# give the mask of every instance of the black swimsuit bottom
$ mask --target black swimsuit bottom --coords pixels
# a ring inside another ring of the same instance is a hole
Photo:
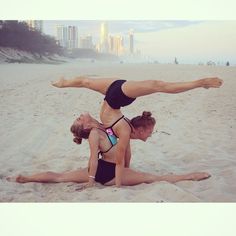
[[[120,108],[128,105],[132,103],[136,98],[131,98],[125,95],[122,90],[121,88],[122,84],[126,82],[126,80],[116,80],[110,85],[106,93],[104,100],[106,100],[110,107],[111,107],[114,109],[120,109]]]
[[[95,181],[100,183],[104,185],[104,184],[108,182],[114,178],[115,178],[115,170],[116,164],[114,163],[108,162],[101,159],[99,159],[98,162],[97,171],[95,177]]]

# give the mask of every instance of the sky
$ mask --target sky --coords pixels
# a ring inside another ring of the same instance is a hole
[[[236,64],[236,21],[205,21],[201,20],[195,21],[180,20],[176,21],[171,20],[167,21],[159,20],[111,20],[107,21],[110,35],[119,35],[124,36],[125,42],[125,47],[128,47],[128,34],[131,29],[134,34],[135,50],[140,50],[143,57],[144,57],[148,60],[156,60],[162,63],[173,63],[175,56],[180,63],[194,64],[201,63],[205,63],[208,61],[213,61],[216,63],[224,64],[228,61],[232,64]],[[70,25],[74,25],[78,26],[79,36],[84,36],[89,34],[93,36],[93,43],[97,43],[99,40],[99,34],[100,24],[105,21],[100,20],[88,21],[78,20],[80,21],[44,21],[44,31],[46,34],[55,35],[55,24]]]

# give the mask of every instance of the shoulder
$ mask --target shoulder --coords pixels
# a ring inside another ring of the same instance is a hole
[[[131,131],[132,131],[131,124],[130,124],[128,119],[124,118],[118,122],[114,128],[115,132],[119,135],[119,134],[123,134],[126,135],[124,134],[130,135]]]
[[[100,130],[96,128],[93,128],[90,132],[88,139],[90,143],[91,142],[99,141],[100,137]]]

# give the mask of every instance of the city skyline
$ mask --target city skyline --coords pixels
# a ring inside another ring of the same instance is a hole
[[[146,20],[142,21],[125,21],[107,21],[109,28],[109,34],[112,35],[116,34],[124,37],[124,47],[129,48],[129,33],[131,29],[133,31],[135,48],[141,51],[142,55],[153,60],[165,63],[173,62],[174,58],[177,57],[180,63],[194,64],[202,62],[212,61],[223,64],[227,61],[231,62],[231,64],[236,64],[236,48],[235,44],[236,40],[236,21],[150,21]],[[53,35],[53,26],[57,23],[63,23],[67,25],[77,25],[78,27],[79,37],[89,35],[93,37],[94,42],[98,42],[100,35],[100,24],[105,21],[84,21],[80,20],[78,21],[44,21],[44,32]]]

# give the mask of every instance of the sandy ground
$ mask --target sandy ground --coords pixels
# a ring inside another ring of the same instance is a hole
[[[78,61],[59,65],[33,64],[0,64],[0,114],[1,118],[0,129],[1,136],[0,149],[0,202],[7,202],[236,202],[236,196],[236,94],[236,67],[142,64],[127,64]],[[213,176],[206,180],[198,182],[186,181],[173,184],[165,182],[125,187],[120,188],[99,186],[81,191],[75,191],[81,184],[71,183],[49,184],[33,183],[21,184],[6,181],[6,176],[13,176],[19,174],[30,174],[49,170],[59,172],[76,169],[87,166],[89,150],[87,142],[79,146],[73,143],[69,129],[75,117],[81,113],[87,111],[97,118],[103,97],[99,94],[85,89],[56,89],[50,85],[50,81],[55,80],[63,74],[68,78],[78,75],[101,76],[117,76],[124,79],[135,80],[158,79],[168,81],[187,81],[209,76],[218,76],[224,80],[224,86],[219,89],[198,89],[175,95],[165,94],[156,94],[137,99],[133,104],[123,109],[123,113],[129,118],[140,114],[144,110],[150,110],[157,119],[157,132],[146,143],[139,141],[132,141],[132,153],[131,168],[142,171],[159,174],[175,173],[179,174],[196,171],[207,171]]]

